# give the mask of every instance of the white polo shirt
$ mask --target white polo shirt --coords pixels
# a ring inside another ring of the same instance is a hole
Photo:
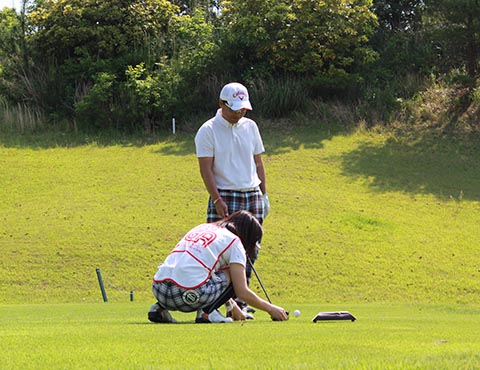
[[[238,263],[246,267],[246,252],[239,238],[228,230],[213,223],[209,223],[200,225],[189,231],[182,239],[167,257],[163,264],[159,266],[158,270],[154,277],[154,282],[160,282],[168,280],[183,288],[190,289],[194,289],[204,284],[213,274],[229,267],[230,263]]]
[[[221,109],[219,109],[214,117],[202,125],[195,136],[196,153],[197,157],[214,157],[213,172],[218,189],[233,190],[245,188],[252,188],[258,186],[261,182],[257,174],[254,159],[254,155],[260,154],[264,152],[264,146],[256,123],[249,118],[243,117],[235,124],[231,124],[221,116]]]

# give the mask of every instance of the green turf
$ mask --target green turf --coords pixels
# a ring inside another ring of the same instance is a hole
[[[377,304],[343,305],[341,309],[348,309],[357,316],[357,321],[325,322],[311,322],[318,310],[337,310],[339,305],[288,305],[290,309],[299,308],[302,316],[283,323],[270,321],[266,314],[258,313],[255,320],[243,323],[202,325],[193,323],[194,314],[176,314],[179,324],[153,324],[145,321],[145,308],[142,303],[127,303],[66,304],[54,305],[12,305],[0,307],[0,337],[2,344],[0,359],[3,369],[232,369],[236,368],[265,369],[473,369],[480,367],[479,309],[468,309],[455,305],[383,305]]]

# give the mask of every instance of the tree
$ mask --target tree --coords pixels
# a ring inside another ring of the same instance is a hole
[[[21,22],[19,17],[15,10],[10,8],[5,8],[2,10],[0,10],[0,64],[4,64],[3,63],[8,56],[20,53],[21,43]]]
[[[392,76],[418,72],[428,68],[426,65],[427,61],[428,45],[426,45],[423,30],[423,16],[425,8],[424,0],[374,0],[373,5],[373,9],[378,19],[379,26],[375,33],[371,39],[371,44],[374,49],[379,52],[380,58],[378,62],[375,66],[375,70],[385,75],[385,79],[390,80]]]
[[[192,15],[197,10],[202,10],[206,14],[213,12],[215,13],[218,9],[219,5],[217,0],[171,0],[171,3],[177,6],[180,10],[179,15]],[[205,18],[209,18],[208,16]]]
[[[432,37],[439,51],[439,57],[444,61],[447,68],[465,66],[469,76],[473,78],[479,75],[480,26],[480,0],[427,0],[428,17],[427,21],[432,30]]]
[[[192,111],[197,111],[210,106],[215,100],[210,98],[208,92],[209,86],[209,76],[214,73],[218,73],[216,61],[219,53],[219,45],[216,36],[214,23],[209,20],[205,15],[204,9],[196,8],[191,15],[178,16],[174,18],[171,29],[174,47],[171,62],[172,66],[181,78],[178,85],[178,90],[179,100],[183,103],[176,107],[177,114],[189,108]],[[189,91],[189,94],[184,94],[184,91]]]
[[[373,9],[378,18],[379,24],[379,29],[384,32],[402,32],[416,30],[421,21],[422,12],[424,5],[424,0],[373,0]]]
[[[235,65],[245,74],[263,75],[290,74],[325,77],[331,80],[349,78],[363,65],[371,61],[376,56],[367,45],[369,37],[373,32],[376,25],[376,19],[370,8],[372,4],[370,0],[328,0],[324,1],[308,0],[249,0],[247,1],[223,1],[220,20],[222,25],[222,48],[230,65]]]
[[[0,13],[0,95],[7,98],[17,98],[20,100],[18,88],[14,82],[22,72],[24,60],[22,50],[23,41],[22,24],[20,15],[16,13],[14,9],[10,8],[4,8]]]
[[[89,119],[88,109],[98,112],[97,117],[108,117],[114,121],[114,111],[120,119],[124,119],[125,99],[119,93],[125,91],[126,73],[129,67],[144,63],[147,70],[161,68],[157,61],[172,54],[168,34],[171,20],[178,9],[167,0],[112,0],[108,1],[86,0],[39,1],[37,6],[29,15],[30,24],[34,30],[29,40],[33,52],[33,64],[46,67],[48,80],[43,82],[53,94],[44,97],[44,105],[48,110],[75,118],[75,114],[80,114]],[[108,102],[105,97],[110,97]]]
[[[148,0],[140,1],[125,0],[107,1],[87,0],[61,0],[57,1],[46,1],[43,5],[30,13],[29,17],[32,25],[36,31],[32,36],[32,41],[37,49],[61,65],[70,59],[77,59],[105,60],[134,54],[143,49],[146,43],[156,42],[149,51],[155,50],[158,54],[158,47],[162,53],[162,48],[169,22],[173,16],[176,8],[166,0]]]

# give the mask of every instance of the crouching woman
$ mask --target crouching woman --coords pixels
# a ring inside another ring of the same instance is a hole
[[[153,279],[152,291],[158,302],[152,305],[148,315],[150,322],[169,323],[175,322],[169,311],[197,312],[196,323],[218,323],[245,320],[245,315],[232,298],[238,298],[251,306],[269,313],[272,319],[276,321],[288,320],[288,315],[285,310],[262,299],[248,287],[246,277],[246,268],[249,259],[255,255],[257,245],[263,234],[262,226],[250,212],[238,211],[215,223],[202,224],[192,229],[184,236],[159,267]],[[218,309],[224,304],[226,307],[228,317],[223,316]]]

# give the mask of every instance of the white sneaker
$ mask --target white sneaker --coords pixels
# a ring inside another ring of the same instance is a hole
[[[196,323],[230,323],[234,321],[233,319],[228,317],[224,317],[218,310],[214,310],[209,314],[203,312],[202,314],[197,316],[196,320]]]
[[[215,310],[208,314],[208,320],[213,323],[227,323],[235,321],[233,319],[228,317],[224,317],[218,310]]]

